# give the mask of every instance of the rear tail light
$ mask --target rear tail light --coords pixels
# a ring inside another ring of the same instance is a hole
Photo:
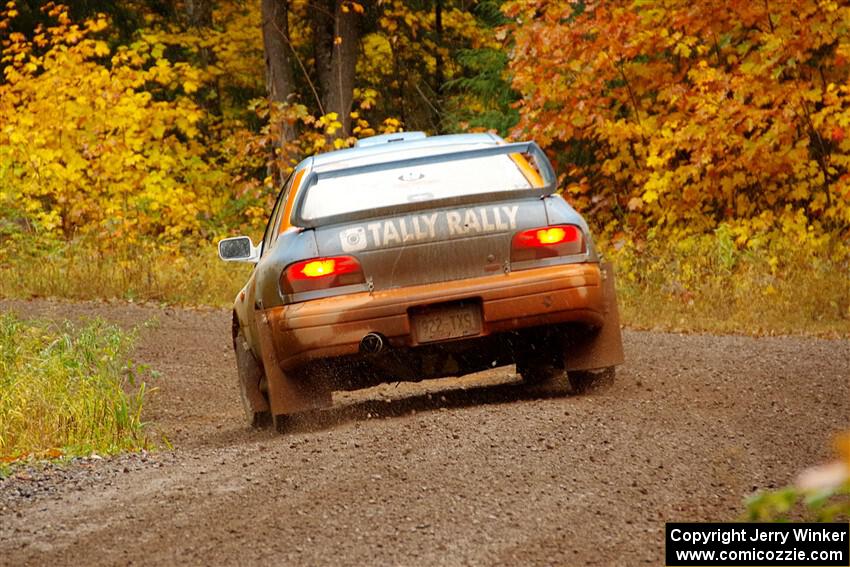
[[[511,262],[517,262],[530,261],[554,257],[578,254],[584,252],[584,243],[583,234],[580,228],[574,225],[558,225],[532,229],[520,232],[514,235],[512,243]]]
[[[285,294],[289,294],[328,289],[335,287],[364,283],[365,280],[361,266],[357,259],[350,256],[315,258],[297,262],[288,266],[281,275],[281,288]]]

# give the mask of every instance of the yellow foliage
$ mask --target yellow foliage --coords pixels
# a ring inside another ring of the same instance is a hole
[[[618,295],[624,319],[632,326],[763,334],[819,334],[844,337],[850,336],[850,280],[846,276],[850,260],[850,250],[828,235],[818,233],[807,219],[804,211],[789,209],[776,217],[768,211],[752,219],[723,223],[707,234],[693,234],[686,228],[668,226],[650,229],[641,237],[633,232],[612,231],[600,236],[598,246],[617,267]]]
[[[209,239],[238,230],[260,233],[280,182],[304,156],[349,147],[359,138],[403,130],[402,120],[387,117],[386,104],[401,65],[408,70],[407,85],[421,81],[418,74],[435,72],[434,52],[442,55],[446,79],[457,70],[448,50],[435,44],[434,11],[396,1],[381,3],[376,30],[364,36],[351,122],[352,136],[339,137],[343,120],[332,114],[318,116],[306,106],[314,102],[308,93],[296,92],[286,104],[266,101],[260,5],[255,2],[217,2],[210,27],[188,29],[151,13],[141,13],[145,26],[136,31],[130,44],[116,44],[117,32],[107,16],[100,14],[80,22],[73,21],[66,6],[49,3],[42,9],[49,22],[26,33],[5,33],[0,60],[4,79],[0,86],[0,237],[33,233],[65,240],[80,237],[108,246],[117,239],[132,244],[154,242],[159,246]],[[442,18],[445,42],[474,46],[495,46],[494,39],[480,29],[471,13],[448,4]],[[293,23],[288,37],[296,57],[310,56],[312,36],[309,1],[295,0],[289,4]],[[18,15],[13,3],[0,11],[0,31]],[[365,4],[351,1],[344,8],[367,17]],[[298,59],[309,68],[310,60]]]
[[[221,94],[233,89],[262,90],[262,51],[258,7],[224,1],[216,13],[223,27],[194,34],[174,29],[144,28],[136,42],[111,49],[102,37],[110,28],[104,15],[75,25],[64,7],[51,5],[46,9],[57,25],[37,29],[31,40],[20,33],[12,33],[2,52],[5,80],[0,86],[0,216],[9,225],[27,226],[45,235],[66,238],[91,235],[106,245],[115,237],[132,243],[154,237],[161,245],[195,239],[207,240],[233,230],[261,231],[280,178],[265,174],[275,169],[285,176],[302,159],[311,154],[352,146],[356,137],[338,138],[341,125],[338,115],[313,116],[305,105],[297,103],[271,104],[265,99],[255,99],[241,112],[228,102],[221,116],[213,115],[204,104],[212,89]],[[368,88],[355,92],[354,134],[359,138],[376,133],[360,113],[374,107],[378,92]],[[213,51],[214,64],[200,65],[164,56],[174,46],[196,56],[207,48]],[[399,120],[387,120],[378,130],[391,133],[402,128]],[[298,136],[280,143],[284,124],[298,131]],[[247,124],[259,121],[259,128]]]
[[[188,93],[198,81],[198,70],[151,56],[150,44],[143,42],[116,50],[109,68],[96,61],[109,53],[108,46],[95,35],[107,25],[102,16],[79,25],[71,24],[64,7],[52,10],[58,25],[46,29],[44,54],[20,34],[13,34],[3,52],[5,81],[0,87],[0,208],[16,211],[43,231],[69,236],[82,232],[133,239],[146,234],[166,239],[201,233],[201,218],[222,205],[219,189],[223,177],[205,161],[205,149],[197,139],[204,112],[189,98],[174,92],[180,85]],[[157,91],[170,88],[171,95]]]
[[[769,210],[777,220],[787,209],[804,212],[816,232],[831,232],[846,243],[850,237],[850,62],[850,6],[806,0],[774,0],[768,3],[735,0],[719,3],[675,0],[650,6],[641,0],[613,0],[578,4],[570,1],[526,2],[516,0],[504,4],[515,42],[511,64],[514,86],[521,94],[518,136],[533,135],[560,160],[578,164],[578,176],[592,181],[592,190],[573,199],[579,209],[593,209],[606,222],[613,219],[632,227],[671,226],[687,227],[692,234],[710,232],[720,223],[756,217]]]

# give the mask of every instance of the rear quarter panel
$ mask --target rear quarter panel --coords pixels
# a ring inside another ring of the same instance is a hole
[[[554,194],[544,199],[546,210],[547,219],[549,225],[568,224],[573,224],[581,227],[586,237],[588,254],[587,261],[592,262],[599,262],[599,257],[590,230],[586,221],[573,207],[569,205],[561,195]]]

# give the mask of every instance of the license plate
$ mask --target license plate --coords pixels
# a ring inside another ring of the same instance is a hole
[[[417,342],[422,343],[479,335],[481,331],[481,313],[479,304],[466,305],[444,306],[432,308],[412,315],[412,322],[415,330]]]

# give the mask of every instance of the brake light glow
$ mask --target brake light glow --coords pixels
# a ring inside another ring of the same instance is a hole
[[[579,227],[574,225],[559,225],[555,226],[541,227],[519,232],[513,236],[511,262],[522,262],[581,253],[584,249],[583,233]]]
[[[298,270],[298,274],[309,278],[331,275],[335,273],[336,263],[335,259],[327,259],[325,260],[319,260],[311,261],[305,264]]]
[[[553,228],[538,230],[536,236],[539,243],[544,245],[549,244],[557,244],[567,239],[567,231],[560,227],[553,227]]]
[[[356,258],[349,256],[340,256],[325,258],[315,258],[297,262],[288,266],[281,275],[281,289],[284,293],[288,294],[327,289],[340,286],[356,284],[365,282],[361,266]]]
[[[545,246],[559,244],[565,242],[573,242],[579,240],[581,233],[577,226],[570,225],[537,228],[521,232],[514,236],[514,247],[523,248]]]

